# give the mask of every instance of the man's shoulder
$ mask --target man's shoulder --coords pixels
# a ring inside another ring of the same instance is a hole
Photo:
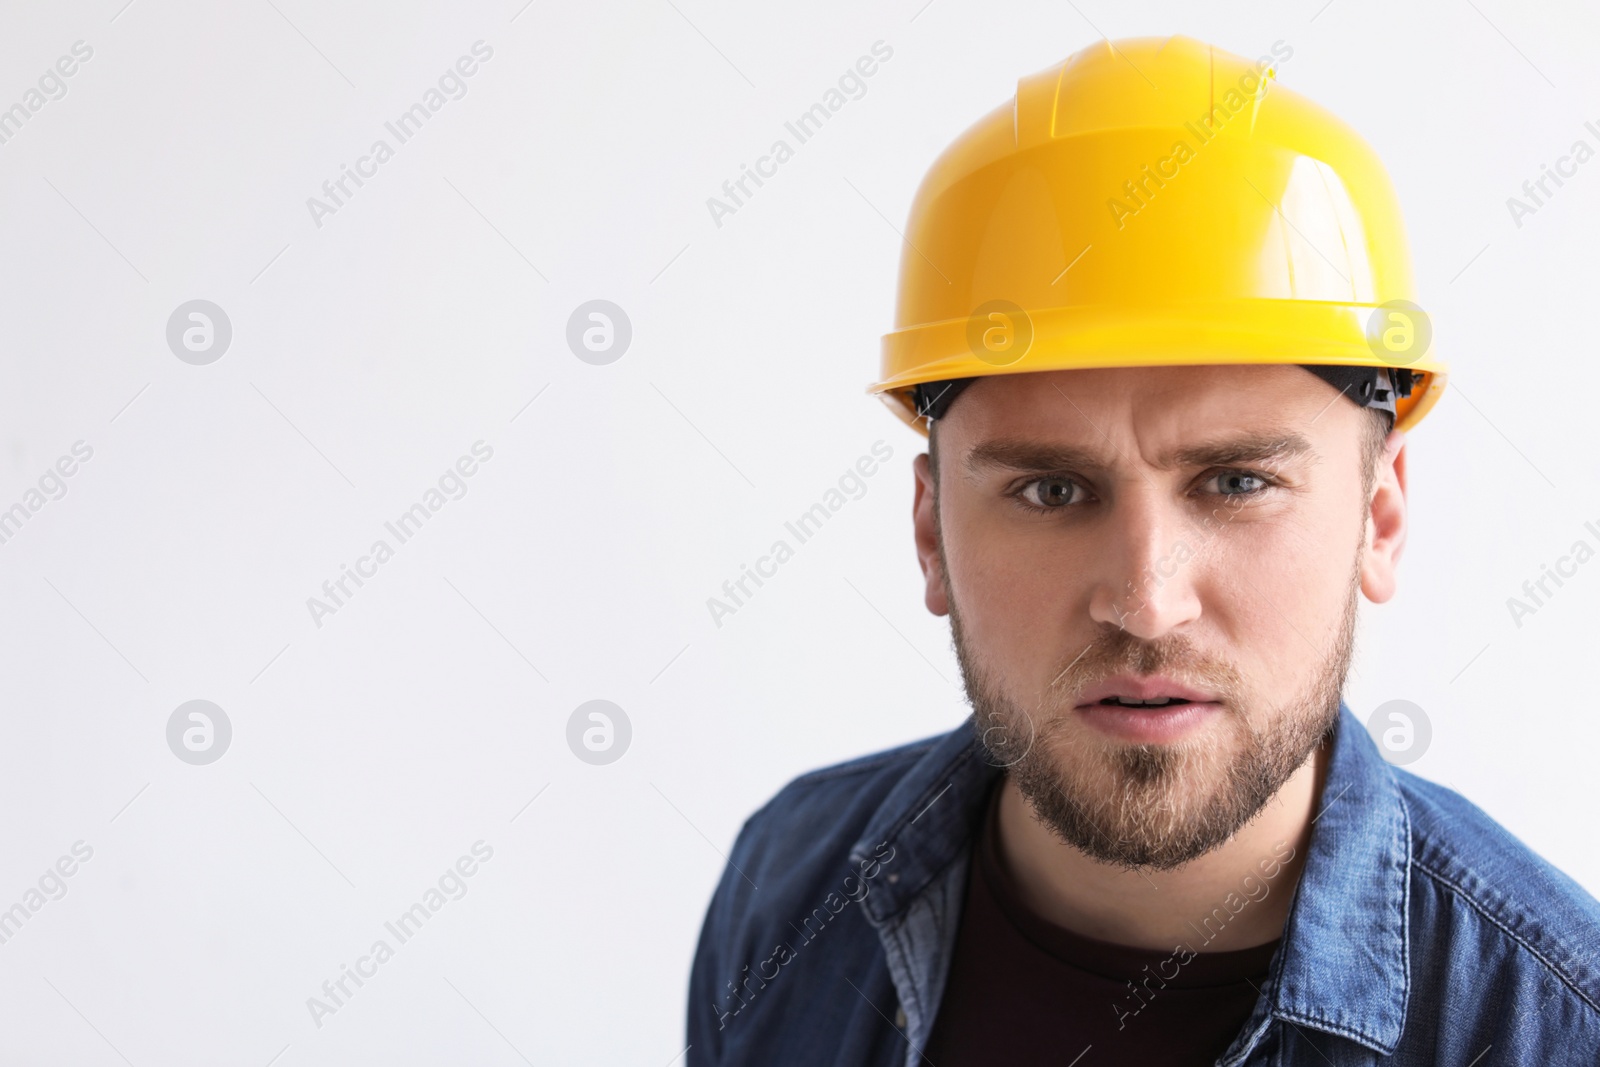
[[[862,842],[897,790],[911,785],[919,766],[959,741],[964,727],[814,770],[792,779],[746,820],[737,837],[708,922],[724,949],[752,939],[760,941],[824,903],[861,895],[883,879],[898,881],[900,868],[893,845],[886,841]]]
[[[1414,883],[1428,898],[1414,902],[1430,928],[1415,931],[1413,936],[1432,941],[1461,940],[1472,927],[1480,944],[1498,943],[1501,960],[1482,959],[1484,967],[1513,962],[1544,971],[1600,1014],[1600,901],[1461,794],[1398,768],[1396,772],[1411,824],[1411,859]]]
[[[882,948],[870,931],[864,909],[869,895],[900,880],[904,861],[889,841],[868,840],[876,818],[886,819],[888,832],[900,826],[895,790],[916,792],[919,772],[928,773],[927,761],[941,763],[940,747],[959,749],[962,728],[819,769],[793,778],[743,823],[705,918],[691,974],[690,1038],[699,1051],[690,1062],[714,1062],[735,1043],[754,1040],[750,1016],[822,1018],[838,1012],[836,975],[843,969],[859,976],[871,969]]]
[[[781,866],[788,880],[805,873],[807,867],[830,867],[851,848],[889,795],[918,763],[956,731],[950,731],[813,770],[793,778],[747,820],[735,847],[759,867]]]

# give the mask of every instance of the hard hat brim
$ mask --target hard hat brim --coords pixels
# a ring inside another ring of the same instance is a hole
[[[1074,306],[1027,313],[1027,348],[997,356],[972,343],[969,319],[948,320],[889,333],[882,340],[882,365],[887,375],[867,389],[881,395],[901,419],[926,434],[925,420],[918,416],[909,392],[917,383],[955,378],[1074,369],[1209,365],[1315,364],[1406,368],[1423,376],[1411,396],[1398,399],[1396,429],[1406,430],[1417,423],[1443,394],[1448,368],[1429,350],[1402,360],[1382,353],[1367,337],[1375,305],[1255,298],[1134,307]]]

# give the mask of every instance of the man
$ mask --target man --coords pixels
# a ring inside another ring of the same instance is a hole
[[[895,330],[885,338],[881,394],[930,441],[915,465],[914,532],[929,611],[949,617],[973,718],[953,733],[800,777],[746,822],[708,912],[690,984],[690,1064],[1033,1065],[1600,1064],[1600,904],[1460,796],[1388,765],[1341,697],[1351,657],[1358,594],[1377,604],[1392,597],[1407,530],[1405,437],[1443,392],[1447,368],[1431,356],[1393,189],[1371,149],[1332,115],[1275,84],[1271,68],[1177,37],[1101,43],[1019,84],[1016,99],[982,119],[935,162],[911,209]]]

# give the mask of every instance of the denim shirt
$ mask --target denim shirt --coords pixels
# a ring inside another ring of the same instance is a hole
[[[1283,937],[1252,1013],[1219,1063],[1222,1067],[1380,1064],[1390,1067],[1600,1066],[1600,903],[1458,794],[1389,765],[1348,707],[1341,705],[1324,786]],[[691,973],[687,1064],[912,1067],[920,1062],[940,1004],[962,909],[968,866],[986,791],[1001,771],[988,764],[969,721],[951,733],[801,776],[745,822],[706,915]],[[1089,1051],[1077,1067],[1116,1063],[1115,1049]]]

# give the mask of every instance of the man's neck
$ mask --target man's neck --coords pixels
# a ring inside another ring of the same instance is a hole
[[[1281,936],[1294,890],[1302,870],[1329,752],[1323,745],[1285,784],[1256,817],[1221,847],[1171,871],[1132,871],[1102,863],[1063,842],[1041,823],[1009,774],[1003,782],[999,816],[1001,856],[1030,908],[1045,919],[1082,935],[1127,946],[1168,952],[1181,945],[1197,952],[1229,951],[1264,944]]]

